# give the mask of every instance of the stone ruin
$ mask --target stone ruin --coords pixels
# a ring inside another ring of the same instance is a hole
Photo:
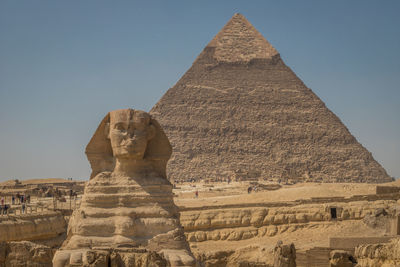
[[[180,224],[178,207],[173,202],[172,184],[166,179],[166,164],[171,154],[171,146],[159,124],[146,112],[129,109],[111,111],[102,121],[86,148],[86,153],[92,168],[92,172],[90,180],[86,186],[80,208],[73,213],[68,226],[67,238],[60,249],[56,253],[53,259],[54,267],[70,266],[194,266],[195,262]]]
[[[235,14],[232,18],[204,49],[181,79],[171,88],[163,96],[150,112],[160,123],[172,144],[173,150],[172,157],[168,164],[168,174],[171,179],[181,180],[196,179],[262,179],[326,182],[387,182],[392,180],[379,163],[375,161],[370,152],[360,144],[336,115],[328,109],[318,96],[301,81],[290,68],[286,66],[277,50],[240,14]]]
[[[329,265],[331,267],[352,267],[357,263],[350,253],[346,251],[340,250],[333,250],[330,252]]]
[[[293,243],[289,244],[283,244],[283,242],[282,241],[278,241],[274,249],[274,267],[296,267],[296,251],[295,247]]]
[[[397,237],[392,239],[389,243],[379,244],[366,244],[360,245],[355,248],[355,256],[357,257],[358,265],[355,267],[393,267],[400,266],[400,238]]]

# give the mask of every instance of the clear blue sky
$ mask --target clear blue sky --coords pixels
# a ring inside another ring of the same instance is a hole
[[[129,107],[149,111],[165,92],[178,81],[204,47],[223,26],[235,12],[242,13],[270,42],[280,53],[286,64],[315,92],[383,166],[391,176],[400,178],[400,1],[347,1],[255,1],[112,1],[90,0],[81,1],[1,0],[0,8],[0,181],[15,178],[70,177],[86,179],[91,172],[83,150],[103,117],[110,110]]]

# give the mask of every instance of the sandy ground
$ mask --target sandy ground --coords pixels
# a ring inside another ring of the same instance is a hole
[[[247,193],[247,188],[251,185],[247,182],[232,182],[231,184],[223,183],[205,184],[203,183],[178,185],[179,189],[173,189],[176,196],[175,201],[178,206],[194,207],[220,205],[254,203],[277,202],[293,201],[300,199],[309,199],[312,197],[349,197],[355,195],[375,194],[376,184],[359,184],[343,183],[331,184],[309,183],[304,183],[292,185],[284,185],[281,189],[272,191],[263,191]],[[198,198],[195,198],[195,191],[198,190],[199,194]]]

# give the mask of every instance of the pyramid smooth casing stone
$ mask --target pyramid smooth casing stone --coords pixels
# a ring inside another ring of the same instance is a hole
[[[146,112],[130,109],[111,111],[103,120],[86,148],[86,153],[92,167],[92,176],[85,188],[80,207],[72,214],[68,228],[67,238],[62,247],[56,254],[53,260],[54,266],[74,266],[89,260],[95,262],[106,262],[111,252],[117,255],[128,266],[130,262],[146,260],[150,259],[153,252],[168,261],[171,266],[193,266],[195,262],[180,224],[178,209],[173,200],[172,185],[166,178],[165,167],[171,153],[171,147],[164,133],[158,123]],[[126,249],[135,249],[135,253],[126,252]],[[147,256],[139,257],[141,249]]]
[[[379,163],[375,161],[370,152],[361,145],[336,115],[332,113],[318,97],[285,65],[276,49],[240,14],[235,14],[232,18],[198,56],[191,67],[175,85],[170,88],[150,112],[161,124],[173,147],[172,157],[168,164],[169,179],[185,180],[190,179],[216,179],[239,178],[292,179],[296,181],[353,182],[388,182],[392,180]]]

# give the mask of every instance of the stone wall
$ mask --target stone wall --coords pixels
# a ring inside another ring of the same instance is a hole
[[[4,216],[0,217],[0,241],[15,241],[30,240],[28,241],[37,240],[46,240],[56,238],[66,232],[67,224],[64,218],[61,214],[62,213],[49,211],[44,213],[38,214],[23,214],[16,216]]]
[[[377,186],[376,189],[376,194],[387,194],[400,193],[400,187],[392,186]]]
[[[394,238],[390,243],[384,244],[372,244],[362,245],[358,246],[355,250],[355,256],[357,259],[358,263],[357,267],[389,267],[400,266],[400,238]]]
[[[333,237],[329,238],[329,247],[333,249],[347,249],[351,251],[352,250],[356,247],[362,244],[369,244],[386,243],[390,241],[393,237],[391,236],[383,236],[381,237]]]
[[[53,252],[51,248],[46,246],[37,244],[27,241],[22,241],[18,242],[0,242],[0,267],[52,267],[52,262]]]
[[[330,209],[335,207],[337,214],[337,220],[361,220],[368,214],[374,214],[375,210],[379,208],[387,209],[397,202],[394,200],[378,200],[374,202],[361,201],[346,203],[337,202],[322,204],[305,204],[290,206],[284,206],[270,207],[254,207],[250,206],[237,208],[229,208],[222,206],[209,207],[209,209],[192,209],[181,212],[181,223],[190,242],[200,242],[210,240],[226,240],[230,241],[241,240],[263,236],[273,236],[279,233],[292,232],[323,221],[328,221],[332,219]]]

